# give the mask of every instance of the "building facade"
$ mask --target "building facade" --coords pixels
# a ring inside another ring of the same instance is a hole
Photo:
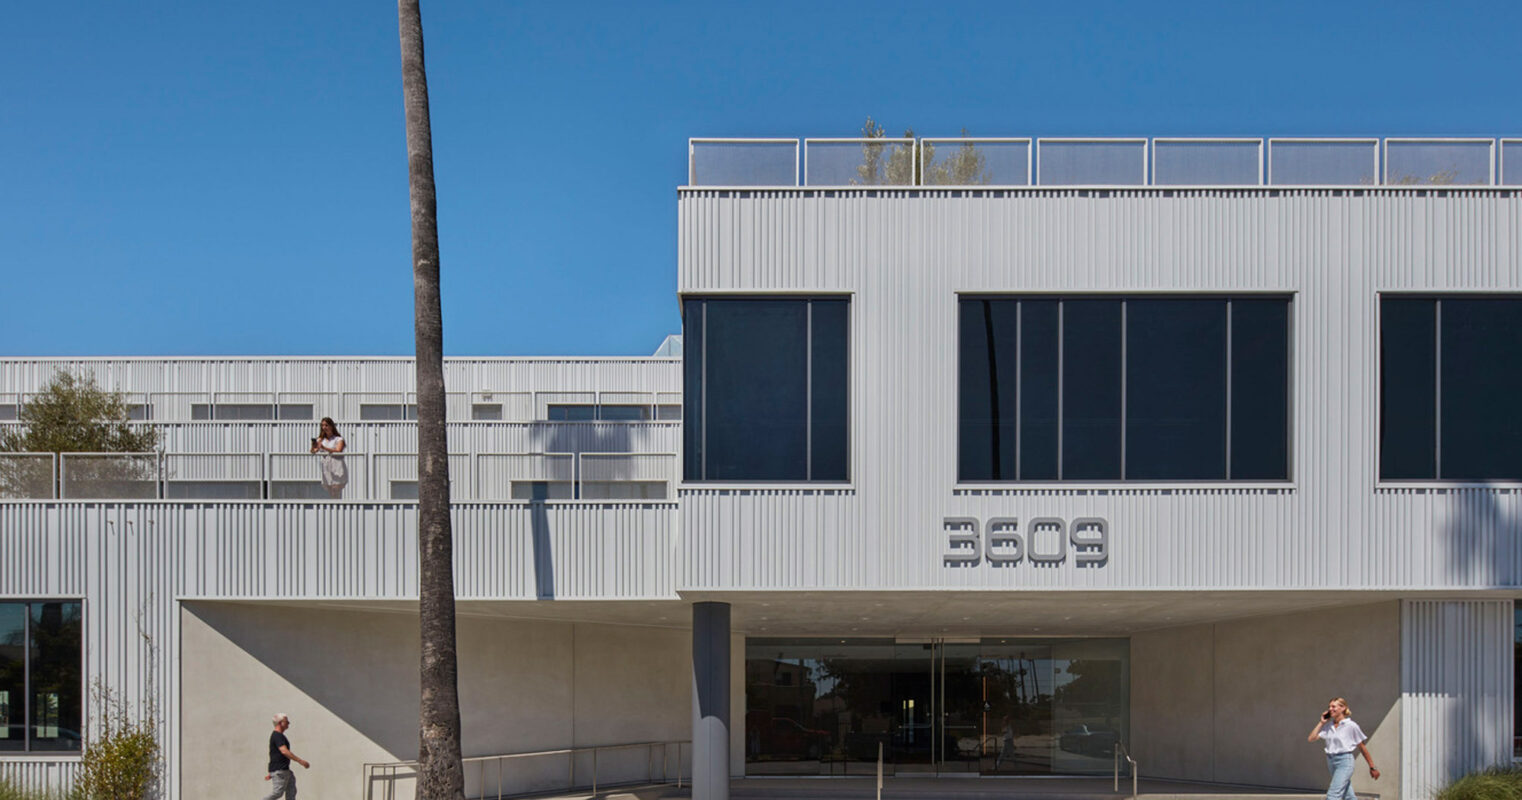
[[[730,776],[870,774],[881,757],[892,774],[1109,775],[1121,745],[1144,776],[1283,787],[1324,786],[1324,762],[1304,738],[1329,696],[1347,696],[1385,776],[1355,779],[1356,790],[1419,799],[1458,773],[1513,758],[1516,607],[1522,574],[1522,203],[1504,165],[1510,142],[1158,140],[693,141],[690,182],[678,194],[683,356],[640,359],[454,359],[447,362],[466,756],[677,740],[700,797],[725,798]],[[91,372],[161,434],[161,453],[130,459],[70,455],[24,462],[47,475],[0,504],[0,612],[25,646],[0,655],[23,666],[0,766],[30,784],[67,782],[91,721],[86,689],[96,681],[161,710],[173,797],[236,793],[259,776],[267,715],[290,712],[294,748],[315,765],[298,778],[332,796],[406,781],[363,765],[409,760],[416,751],[416,533],[410,364],[404,359],[12,359],[0,364],[0,417],[60,369]],[[335,417],[350,446],[342,499],[322,493],[308,443],[319,416]],[[522,759],[499,780],[518,790],[564,782],[567,760]],[[634,780],[670,756],[650,748],[604,754],[601,775]],[[490,787],[500,762],[482,761],[471,787]]]

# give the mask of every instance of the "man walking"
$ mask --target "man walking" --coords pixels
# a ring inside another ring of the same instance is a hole
[[[284,733],[290,726],[288,714],[278,713],[273,716],[274,730],[270,736],[268,770],[265,780],[273,782],[271,792],[265,796],[264,800],[295,800],[297,793],[296,780],[290,768],[291,761],[295,761],[305,768],[310,768],[310,763],[295,755],[290,749],[290,743]]]

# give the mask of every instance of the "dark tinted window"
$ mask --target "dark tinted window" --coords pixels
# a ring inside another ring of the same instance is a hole
[[[1038,299],[1020,302],[1021,332],[1018,372],[1020,379],[1018,415],[1020,455],[1018,480],[1055,480],[1060,477],[1058,465],[1060,405],[1059,330],[1059,301]],[[1016,416],[1016,408],[1000,397],[1006,415]]]
[[[1386,479],[1436,478],[1436,301],[1431,299],[1385,298],[1381,304],[1380,368],[1381,372],[1381,476]]]
[[[1440,476],[1446,479],[1499,479],[1522,478],[1522,300],[1444,298],[1440,306],[1441,344],[1441,401]]]
[[[1126,385],[1126,478],[1131,479],[1224,479],[1226,475],[1226,303],[1191,300],[1133,300],[1127,302]]]
[[[959,480],[1284,480],[1288,478],[1289,301],[1284,298],[962,298],[959,310]]]
[[[80,751],[83,701],[81,604],[77,602],[0,602],[0,724],[0,751]]]
[[[1121,408],[1122,404],[1121,303],[1116,300],[1076,300],[1063,303],[1062,350],[1062,474],[1065,479],[1121,479]]]
[[[1000,416],[1001,397],[1010,398],[1017,392],[1016,367],[1018,301],[983,299],[960,304],[960,335],[962,343],[959,390],[961,440],[964,445],[959,452],[959,475],[985,475],[994,480],[1015,479],[1017,427],[1014,415]],[[1006,357],[1000,365],[998,355],[1001,351]]]
[[[688,480],[847,480],[848,402],[848,304],[843,300],[775,299],[688,299],[685,303],[685,326],[686,470]]]
[[[648,420],[650,411],[648,406],[619,404],[620,405],[602,405],[598,407],[598,418],[605,421],[627,421],[634,422]]]
[[[1380,475],[1382,479],[1522,480],[1522,415],[1516,414],[1517,398],[1522,396],[1522,297],[1414,297],[1394,295],[1381,299],[1381,432]]]
[[[1230,304],[1231,326],[1231,440],[1230,477],[1241,480],[1283,480],[1289,475],[1289,304],[1281,299],[1233,299]]]
[[[705,401],[703,382],[705,342],[704,333],[707,303],[696,299],[686,299],[682,305],[684,350],[683,361],[683,406],[682,415],[685,422],[682,427],[683,447],[683,471],[685,480],[701,480],[703,476],[702,468],[706,457],[705,441],[703,435],[701,410]]]
[[[416,404],[360,404],[360,419],[364,421],[393,421],[416,420]]]
[[[810,425],[811,431],[811,480],[845,481],[848,477],[849,315],[849,306],[846,300],[815,300],[810,303],[811,315],[810,386],[811,390]]]
[[[26,641],[27,605],[20,603],[0,603],[0,752],[26,750],[26,730],[24,701],[25,695],[25,654],[23,645]]]

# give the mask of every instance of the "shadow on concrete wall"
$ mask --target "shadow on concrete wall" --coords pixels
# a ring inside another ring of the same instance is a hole
[[[1460,653],[1469,666],[1435,673],[1430,665],[1423,671],[1421,683],[1406,687],[1410,692],[1445,700],[1443,730],[1430,732],[1448,739],[1435,748],[1441,760],[1426,773],[1438,785],[1414,787],[1408,795],[1421,796],[1466,773],[1498,764],[1511,765],[1514,708],[1484,687],[1515,687],[1515,674],[1506,671],[1502,662],[1512,654],[1513,641],[1489,642],[1482,639],[1498,629],[1514,630],[1514,613],[1509,603],[1480,612],[1480,619],[1456,606],[1445,610],[1438,630],[1426,632],[1440,639],[1425,646],[1432,656],[1447,660]],[[1479,589],[1516,588],[1522,575],[1522,505],[1515,487],[1487,486],[1438,490],[1447,502],[1433,504],[1445,511],[1439,530],[1447,561],[1447,574],[1440,577],[1454,587]],[[1420,735],[1413,724],[1410,735]],[[1502,673],[1491,677],[1490,669]]]
[[[186,611],[203,621],[206,625],[387,752],[409,758],[418,751],[417,710],[420,700],[418,673],[419,653],[416,617],[402,614],[364,613],[226,603],[198,602],[185,604]],[[292,732],[293,751],[301,752],[300,731]],[[275,703],[279,698],[266,698],[262,702]]]

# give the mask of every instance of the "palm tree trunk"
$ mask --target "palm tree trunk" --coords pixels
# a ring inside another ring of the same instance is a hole
[[[415,318],[417,410],[419,445],[419,583],[421,650],[421,686],[418,796],[426,800],[464,800],[458,691],[452,547],[442,351],[442,316],[439,275],[439,256],[428,97],[419,0],[398,0],[412,227]]]

